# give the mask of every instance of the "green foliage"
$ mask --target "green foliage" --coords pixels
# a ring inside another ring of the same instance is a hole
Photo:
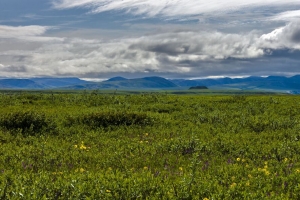
[[[298,96],[205,96],[185,95],[181,96],[153,93],[133,95],[101,94],[101,90],[90,92],[85,91],[77,94],[59,93],[10,93],[0,95],[1,116],[0,121],[0,199],[281,199],[300,199],[300,187],[299,182],[300,172],[300,124],[300,105]]]
[[[33,135],[40,134],[43,132],[51,133],[55,133],[56,129],[56,125],[51,120],[46,117],[44,113],[35,112],[30,110],[31,111],[18,111],[5,114],[1,116],[0,121],[0,126],[1,126],[7,130],[10,131],[16,132],[20,132],[25,135]]]
[[[74,117],[69,115],[66,119],[66,126],[83,125],[87,126],[90,128],[97,128],[102,127],[106,128],[112,126],[126,126],[137,125],[141,126],[152,125],[154,121],[151,117],[149,117],[144,113],[137,113],[117,112],[103,112],[99,113],[93,113],[85,114],[78,116]]]

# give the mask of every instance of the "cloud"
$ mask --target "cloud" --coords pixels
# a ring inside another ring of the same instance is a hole
[[[263,48],[278,49],[285,49],[283,48],[294,50],[300,50],[300,20],[288,24],[285,26],[277,29],[271,32],[272,33],[265,34],[260,37],[262,44],[260,44]]]
[[[27,71],[26,67],[21,65],[17,66],[7,66],[0,64],[0,68],[2,72],[6,72],[11,73],[11,72],[16,73],[22,73],[27,72]]]
[[[264,6],[274,7],[275,6],[299,6],[300,4],[299,0],[263,0],[265,1],[257,0],[209,0],[211,1],[203,0],[54,0],[52,1],[54,8],[59,9],[67,9],[79,7],[85,7],[91,9],[91,12],[98,13],[108,11],[124,11],[131,14],[136,15],[140,15],[144,14],[150,17],[159,16],[169,17],[174,18],[180,18],[184,16],[197,15],[207,14],[214,15],[223,15],[221,14],[226,13],[252,8],[258,8]]]
[[[129,47],[131,49],[141,49],[145,51],[151,52],[155,52],[157,54],[170,56],[170,58],[177,57],[177,60],[186,60],[183,58],[187,58],[189,60],[200,60],[225,59],[229,57],[240,58],[247,58],[258,57],[263,55],[263,50],[259,48],[261,47],[255,46],[258,36],[252,33],[246,35],[232,34],[226,34],[218,32],[178,32],[176,33],[170,33],[160,34],[155,36],[149,37],[144,37],[140,38]]]
[[[3,38],[14,38],[24,36],[36,36],[44,34],[49,28],[48,27],[40,26],[20,26],[16,27],[10,26],[6,26],[0,25],[0,37]]]
[[[288,11],[280,13],[270,18],[271,20],[278,21],[292,21],[299,20],[300,18],[300,10],[295,10],[291,11]]]
[[[194,30],[174,31],[159,33],[141,37],[102,40],[96,39],[91,40],[79,38],[65,38],[51,42],[39,42],[39,45],[34,45],[22,50],[14,49],[0,51],[1,68],[0,72],[0,76],[78,76],[84,78],[106,78],[111,74],[122,74],[126,73],[147,75],[152,74],[157,74],[189,76],[222,75],[226,74],[237,75],[272,72],[280,70],[281,63],[274,56],[275,53],[284,54],[285,59],[290,63],[289,67],[282,68],[288,72],[293,72],[300,63],[293,52],[300,50],[300,41],[299,37],[300,29],[300,22],[294,22],[263,35],[253,32],[246,34],[236,34],[224,33],[216,31],[198,31]],[[18,42],[13,42],[13,46],[24,43],[19,38]],[[33,43],[32,41],[26,42],[30,44]],[[44,37],[42,34],[37,37]]]
[[[57,40],[61,40],[61,38],[47,37],[43,36],[46,32],[48,30],[52,28],[53,27],[41,26],[37,26],[33,25],[29,26],[16,26],[18,27],[12,26],[8,26],[0,25],[0,39],[16,39],[32,41],[38,41],[42,42],[49,41]]]

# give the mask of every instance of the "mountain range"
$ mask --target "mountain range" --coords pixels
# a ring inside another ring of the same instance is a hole
[[[0,79],[0,89],[68,89],[72,90],[85,89],[89,90],[102,89],[175,89],[187,89],[190,87],[201,86],[205,86],[211,89],[217,88],[220,89],[224,89],[257,90],[272,90],[283,91],[291,93],[296,93],[300,92],[300,75],[289,77],[280,76],[258,77],[234,78],[202,79],[189,80],[187,79],[167,79],[160,77],[149,77],[129,79],[122,77],[114,77],[105,81],[97,82],[85,81],[75,77],[60,78],[50,77],[46,77],[23,79],[18,79],[14,78],[6,79],[4,78]]]

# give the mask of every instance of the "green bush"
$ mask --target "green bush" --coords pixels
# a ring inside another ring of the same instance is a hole
[[[53,120],[47,118],[44,113],[40,112],[30,111],[16,111],[18,112],[14,112],[2,115],[0,121],[0,126],[6,130],[16,132],[20,132],[25,135],[32,135],[41,134],[44,132],[51,133],[55,133],[57,128],[55,122],[54,124]]]
[[[102,127],[106,128],[112,126],[128,126],[135,125],[142,126],[151,125],[153,124],[153,120],[152,118],[147,116],[147,114],[143,113],[137,113],[115,112],[104,112],[102,113],[93,113],[87,114],[80,116],[68,116],[66,119],[66,124],[67,126],[78,125],[85,125],[91,128],[95,128]]]

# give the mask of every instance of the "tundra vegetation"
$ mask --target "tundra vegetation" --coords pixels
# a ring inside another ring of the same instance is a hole
[[[62,93],[7,93],[0,93],[0,199],[281,199],[300,199],[300,111],[300,97],[284,95],[250,95],[244,96],[226,95],[176,95],[155,93],[127,95],[100,94],[96,92],[86,92],[74,94]]]

